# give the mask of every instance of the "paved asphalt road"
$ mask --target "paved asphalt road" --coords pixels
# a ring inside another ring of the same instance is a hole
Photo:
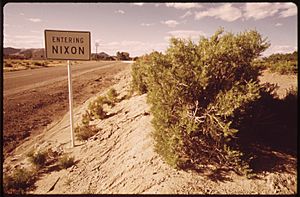
[[[3,82],[4,90],[4,96],[6,96],[26,90],[35,88],[40,86],[47,85],[54,82],[67,79],[67,65],[65,66],[52,67],[29,70],[24,70],[4,73],[4,78]],[[86,62],[82,62],[78,64],[71,65],[72,73],[72,78],[79,75],[99,69],[106,68],[115,65],[120,62],[97,62],[93,61],[93,62],[88,61]]]

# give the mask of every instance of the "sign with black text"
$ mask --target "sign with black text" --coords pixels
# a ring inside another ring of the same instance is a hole
[[[46,58],[48,59],[71,60],[90,60],[91,49],[90,38],[90,32],[80,31],[71,31],[49,30],[45,30],[45,44]]]

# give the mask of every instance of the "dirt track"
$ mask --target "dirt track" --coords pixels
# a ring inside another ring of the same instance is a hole
[[[3,148],[4,155],[10,152],[19,144],[25,140],[31,135],[39,134],[48,125],[52,122],[61,118],[68,110],[68,94],[67,79],[65,79],[27,90],[17,92],[3,97],[3,115],[4,113],[3,121],[4,125],[3,126],[4,139]],[[117,73],[127,68],[129,64],[120,62],[115,62],[109,66],[88,72],[81,75],[73,75],[73,94],[75,107],[82,103],[87,99],[96,93],[110,86],[116,82],[113,77]]]

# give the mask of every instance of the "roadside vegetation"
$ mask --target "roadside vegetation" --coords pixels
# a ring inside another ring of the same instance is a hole
[[[80,125],[75,128],[75,132],[74,130],[77,139],[83,141],[87,140],[91,137],[95,135],[97,132],[98,134],[99,129],[96,128],[95,125],[94,125],[82,124],[84,125]]]
[[[38,151],[39,152],[34,152],[33,150],[27,154],[27,156],[29,160],[33,165],[36,169],[40,169],[45,166],[47,160],[48,154],[46,151],[42,152]]]
[[[297,74],[298,72],[298,52],[296,51],[292,53],[283,54],[277,53],[278,54],[273,54],[268,57],[263,58],[260,62],[261,66],[266,69],[269,69],[269,71],[274,72],[281,74],[291,75],[292,74]]]
[[[264,135],[263,145],[273,141],[272,130],[275,130],[279,122],[289,128],[278,131],[276,135],[284,133],[290,141],[291,133],[295,131],[296,125],[293,118],[289,120],[283,116],[296,117],[294,110],[282,114],[278,108],[287,108],[295,105],[296,94],[294,90],[290,92],[286,98],[290,97],[289,102],[278,100],[274,94],[275,85],[269,84],[259,84],[258,78],[263,67],[255,61],[270,45],[257,31],[246,31],[238,34],[228,33],[221,29],[209,38],[201,37],[197,44],[189,40],[172,38],[166,53],[153,52],[138,59],[132,66],[132,88],[140,94],[147,93],[147,100],[151,107],[151,111],[153,115],[154,137],[156,150],[164,159],[167,163],[176,168],[200,170],[206,164],[212,164],[220,168],[233,170],[241,174],[250,174],[252,170],[252,164],[256,155],[250,148]],[[273,112],[267,107],[274,104],[275,108]],[[258,129],[253,133],[253,125]]]
[[[3,185],[4,193],[9,194],[23,194],[31,188],[33,187],[34,183],[36,180],[35,175],[35,171],[31,171],[27,169],[23,168],[18,168],[14,170],[14,172],[9,176],[4,176],[3,181]]]
[[[100,129],[97,129],[95,125],[91,125],[90,122],[98,119],[102,120],[107,118],[111,116],[107,112],[109,108],[113,107],[117,103],[121,101],[123,99],[118,99],[118,95],[117,91],[113,88],[111,88],[107,93],[105,96],[101,96],[97,97],[94,101],[90,102],[87,109],[85,114],[82,115],[81,125],[80,123],[75,129],[75,134],[78,140],[82,140],[83,141],[88,139],[96,134],[99,130]]]
[[[3,179],[3,188],[5,194],[25,194],[29,191],[35,188],[34,184],[43,173],[49,172],[55,170],[59,170],[66,169],[72,166],[76,163],[75,158],[65,153],[61,152],[54,151],[51,149],[44,151],[36,151],[32,150],[28,152],[27,157],[31,165],[25,168],[23,167],[18,167],[9,175],[6,174]]]
[[[67,155],[66,153],[64,156],[63,154],[63,156],[59,158],[58,162],[58,166],[59,164],[60,169],[66,169],[74,165],[75,163],[75,157]]]

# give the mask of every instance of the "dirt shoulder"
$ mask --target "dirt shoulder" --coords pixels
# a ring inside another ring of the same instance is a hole
[[[4,140],[3,145],[5,155],[13,150],[18,145],[25,140],[28,140],[30,136],[35,135],[43,131],[45,128],[53,126],[51,123],[61,119],[63,115],[67,113],[68,109],[68,92],[67,79],[65,80],[56,82],[29,90],[10,95],[3,98],[3,115],[4,113],[3,122],[4,122],[3,133]],[[128,69],[129,65],[128,64],[118,62],[108,67],[91,72],[78,76],[73,77],[73,91],[74,105],[75,107],[82,104],[86,100],[96,93],[112,85],[117,82],[114,78],[114,75],[123,70]]]
[[[4,173],[8,173],[10,169],[22,166],[28,167],[29,163],[24,155],[33,148],[43,150],[51,149],[63,151],[75,157],[76,165],[64,170],[55,170],[41,176],[35,184],[36,188],[30,193],[37,194],[117,194],[230,194],[293,194],[297,193],[296,159],[290,155],[284,154],[275,151],[271,153],[281,156],[285,162],[281,165],[289,167],[289,171],[265,171],[250,179],[244,176],[240,176],[230,171],[225,171],[209,166],[201,172],[176,170],[167,165],[154,150],[151,134],[152,128],[151,121],[152,117],[149,113],[149,107],[146,101],[146,95],[135,95],[129,99],[121,101],[109,111],[110,117],[104,120],[99,120],[91,122],[100,130],[97,134],[85,141],[76,141],[76,148],[70,148],[70,133],[67,113],[61,120],[41,134],[31,138],[16,149],[13,157],[8,157],[4,164]],[[131,78],[129,69],[119,73],[115,79],[118,83],[113,86],[122,97],[126,94]],[[98,96],[106,93],[108,88],[90,98],[80,106],[75,109],[75,124],[81,122],[81,117],[90,102]],[[55,187],[49,190],[54,184]]]

